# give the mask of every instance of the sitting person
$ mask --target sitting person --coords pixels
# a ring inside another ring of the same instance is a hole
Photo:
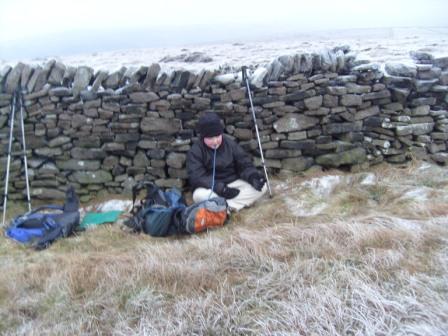
[[[197,129],[200,134],[200,140],[194,143],[188,154],[186,163],[190,186],[193,188],[193,201],[196,203],[218,195],[226,199],[228,205],[231,210],[239,211],[243,208],[252,204],[264,195],[267,191],[266,180],[263,174],[256,169],[247,153],[237,143],[227,136],[223,135],[223,126],[219,117],[216,113],[210,112],[205,114],[199,119]]]

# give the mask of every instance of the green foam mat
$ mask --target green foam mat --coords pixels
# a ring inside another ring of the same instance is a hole
[[[84,217],[80,225],[81,228],[85,228],[89,226],[97,225],[107,223],[111,223],[115,222],[118,218],[122,211],[109,211],[107,212],[98,213],[92,212],[88,212]]]

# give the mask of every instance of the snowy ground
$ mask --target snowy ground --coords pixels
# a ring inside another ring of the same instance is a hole
[[[281,55],[312,52],[317,52],[326,48],[330,49],[337,46],[349,45],[358,58],[381,62],[392,61],[410,61],[409,52],[418,50],[428,52],[437,57],[448,56],[448,27],[439,28],[392,28],[330,31],[284,35],[275,38],[253,41],[242,41],[235,37],[234,42],[215,44],[189,45],[167,48],[154,48],[119,50],[67,56],[16,60],[7,62],[0,60],[0,68],[7,64],[14,64],[18,61],[41,64],[50,59],[56,59],[67,65],[86,65],[97,69],[116,70],[122,66],[131,67],[151,64],[157,62],[162,66],[162,70],[185,69],[195,71],[206,69],[215,69],[245,65],[264,65]],[[197,61],[188,60],[188,56],[194,55],[199,56]]]
[[[360,190],[377,188],[381,194],[388,188],[393,189],[396,194],[396,199],[400,202],[411,202],[424,206],[438,192],[444,193],[444,198],[448,196],[442,189],[437,190],[432,184],[426,185],[416,185],[415,181],[411,180],[404,180],[399,184],[393,185],[393,179],[386,179],[372,172],[367,173],[332,175],[325,175],[307,179],[288,190],[288,183],[280,183],[274,186],[274,191],[278,194],[284,194],[284,200],[288,208],[295,216],[302,217],[310,217],[325,213],[332,205],[332,199],[338,197],[343,190],[350,190],[354,193],[356,189]],[[440,168],[435,165],[421,162],[416,169],[422,176],[435,174]]]

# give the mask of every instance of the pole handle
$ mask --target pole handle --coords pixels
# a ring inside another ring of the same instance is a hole
[[[244,82],[247,81],[247,66],[242,66],[242,78]]]

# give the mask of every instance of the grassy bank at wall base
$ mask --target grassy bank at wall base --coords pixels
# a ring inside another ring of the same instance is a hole
[[[274,199],[263,199],[258,205],[235,214],[224,228],[193,236],[156,239],[148,236],[131,234],[118,223],[91,229],[55,243],[48,249],[38,253],[0,237],[0,333],[10,335],[74,334],[93,335],[291,335],[447,335],[448,325],[448,169],[418,162],[405,166],[378,166],[367,172],[352,174],[339,171],[310,172],[301,176],[285,176],[273,179]]]

